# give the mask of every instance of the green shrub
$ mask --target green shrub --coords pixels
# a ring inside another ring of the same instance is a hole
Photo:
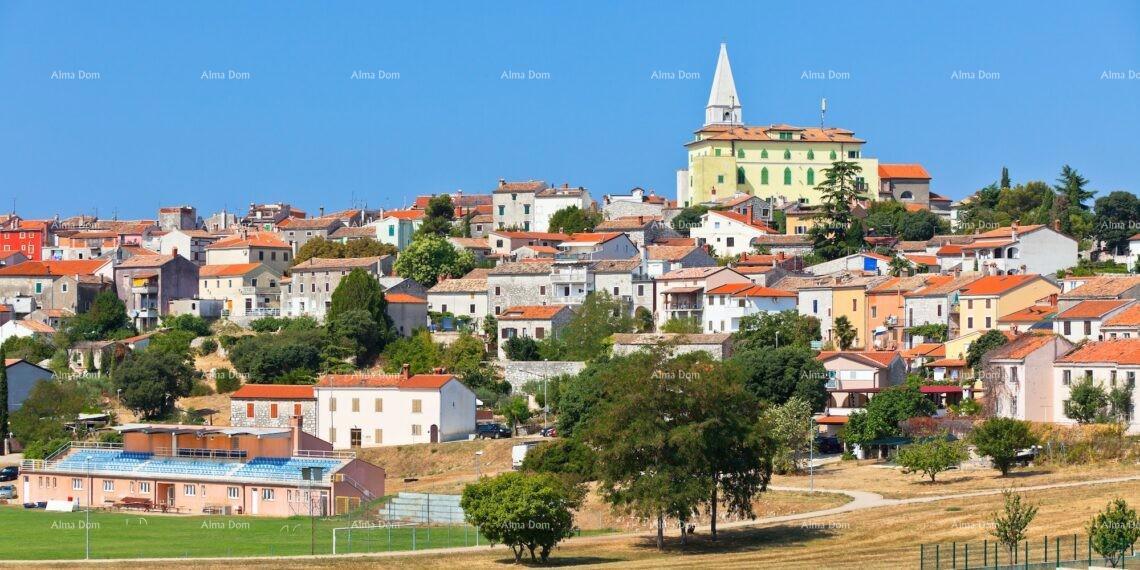
[[[232,370],[225,368],[215,370],[215,381],[218,393],[229,393],[238,389],[241,385],[241,381],[238,375]]]
[[[596,457],[590,448],[573,438],[563,438],[552,441],[542,443],[529,450],[520,469],[526,471],[552,473],[567,477],[576,483],[595,479],[595,469]]]
[[[215,393],[213,389],[208,384],[201,382],[195,382],[190,391],[190,396],[193,397],[207,396]]]
[[[218,348],[218,342],[211,338],[206,338],[201,344],[199,350],[202,355],[205,356],[212,354],[216,352]]]

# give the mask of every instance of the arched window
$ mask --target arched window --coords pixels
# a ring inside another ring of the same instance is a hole
[[[814,171],[812,168],[808,168],[806,175],[806,180],[808,185],[813,186],[815,185],[815,178]]]
[[[900,195],[900,200],[913,200],[913,195],[911,191],[903,191]]]
[[[784,171],[784,185],[792,185],[792,173],[791,169],[786,167]]]
[[[807,156],[808,160],[814,160],[814,151],[811,149],[809,149],[807,153]]]
[[[745,172],[744,167],[737,167],[737,184],[746,184]]]
[[[739,148],[737,152],[738,158],[744,158],[745,156],[744,150]]]
[[[769,175],[768,170],[765,166],[761,171],[761,185],[767,185],[769,182]]]
[[[835,161],[837,158],[837,154],[836,154],[835,150],[831,150],[830,155],[830,160]]]
[[[767,159],[768,157],[768,153],[766,149],[762,149],[761,156],[762,159]]]
[[[786,160],[790,160],[791,158],[791,154],[790,150],[786,149],[785,148],[784,155],[784,159]]]

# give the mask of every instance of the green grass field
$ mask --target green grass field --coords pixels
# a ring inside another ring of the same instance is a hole
[[[272,518],[209,516],[178,516],[141,513],[112,513],[93,511],[91,515],[91,558],[125,558],[306,555],[310,553],[311,527],[308,517]],[[14,507],[0,507],[0,560],[83,559],[85,552],[85,512],[51,513]],[[338,552],[382,552],[390,550],[406,550],[419,549],[476,545],[476,530],[469,525],[407,527],[388,530],[353,530],[351,537],[343,532],[338,535]],[[352,519],[339,517],[316,521],[315,551],[318,555],[332,553],[332,528],[352,526]],[[486,544],[485,539],[479,536],[479,544]]]

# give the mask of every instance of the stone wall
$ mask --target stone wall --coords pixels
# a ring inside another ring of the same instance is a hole
[[[495,365],[502,370],[504,379],[511,384],[513,392],[520,392],[523,385],[532,380],[541,381],[544,377],[549,379],[561,375],[577,375],[585,366],[585,362],[575,361],[520,361],[498,360]]]
[[[237,427],[260,427],[287,428],[291,427],[291,417],[294,411],[294,404],[300,403],[302,414],[302,431],[316,436],[317,424],[317,410],[315,400],[296,401],[288,400],[271,400],[232,399],[230,425]],[[247,414],[247,406],[250,402],[254,404],[254,418],[249,418]],[[278,404],[278,413],[276,418],[272,418],[270,412],[272,404]]]

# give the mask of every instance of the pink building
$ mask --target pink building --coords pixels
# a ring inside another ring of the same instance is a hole
[[[343,513],[384,494],[384,469],[355,458],[355,452],[332,451],[331,444],[299,430],[299,416],[290,427],[244,427],[150,424],[129,424],[115,428],[123,434],[124,444],[74,442],[44,460],[25,460],[20,475],[22,501],[29,502],[60,500],[106,508],[134,507],[189,514],[248,514],[258,516],[326,515]],[[316,478],[308,481],[304,474],[315,475],[309,468],[320,468]]]

